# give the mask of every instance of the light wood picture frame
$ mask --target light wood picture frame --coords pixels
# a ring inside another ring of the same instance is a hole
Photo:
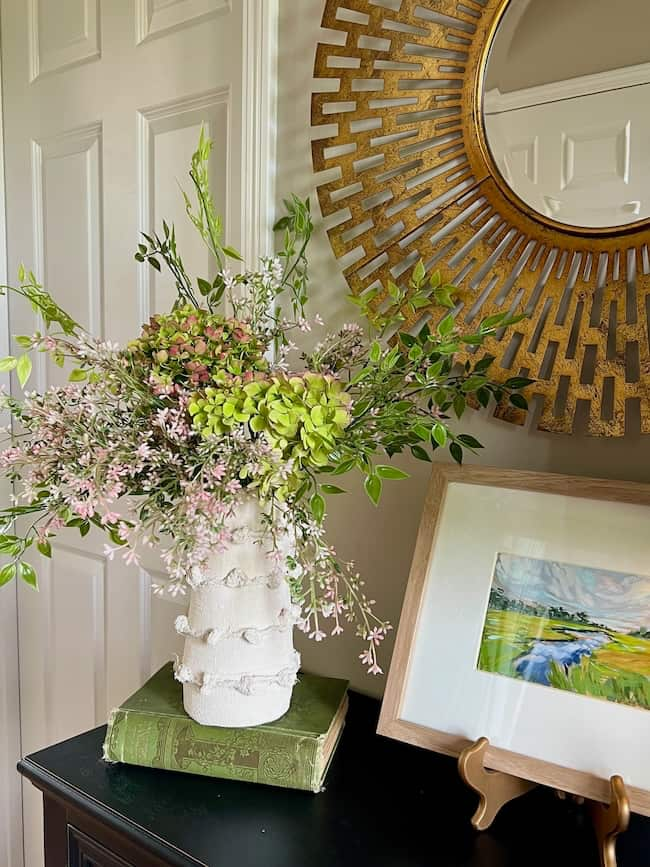
[[[436,692],[435,671],[429,679],[415,681],[421,661],[418,652],[420,637],[435,626],[425,620],[456,616],[442,606],[433,616],[425,607],[429,582],[436,581],[436,558],[445,557],[436,553],[444,541],[440,538],[445,532],[445,511],[450,495],[473,485],[476,492],[494,490],[496,498],[514,498],[540,495],[540,509],[564,508],[568,517],[585,507],[590,521],[605,513],[611,517],[610,535],[593,526],[595,548],[619,544],[645,562],[650,545],[638,531],[648,518],[646,535],[650,536],[650,485],[513,470],[435,465],[418,534],[378,728],[380,734],[450,756],[456,757],[486,731],[472,730],[472,721],[453,730],[437,729],[419,719],[408,707],[410,694],[424,695],[430,689],[432,707],[446,698]],[[608,802],[610,794],[609,776],[622,772],[633,811],[650,816],[650,761],[641,786],[629,779],[635,774],[634,749],[643,757],[650,734],[650,709],[623,707],[617,703],[513,679],[481,670],[475,664],[472,678],[494,678],[503,686],[534,691],[535,702],[560,699],[563,709],[579,704],[582,731],[574,733],[588,752],[591,725],[598,729],[593,740],[601,744],[592,769],[570,761],[555,762],[500,745],[492,736],[485,761],[486,767],[599,802]],[[602,742],[611,744],[613,754],[622,750],[631,769],[628,775],[625,767],[607,769],[603,758]],[[457,527],[463,549],[472,548],[472,535],[466,528]],[[467,612],[466,618],[475,618],[481,629],[486,616],[486,605],[480,612]],[[639,546],[630,546],[622,537],[628,529],[639,537]],[[488,599],[493,572],[485,575],[484,599]],[[584,548],[580,559],[563,561],[599,567],[601,562],[584,564]],[[635,574],[650,575],[650,558],[645,571]],[[563,519],[555,513],[555,527]],[[485,521],[493,520],[495,515],[485,514]],[[629,563],[624,563],[626,574],[630,574]],[[501,543],[495,538],[494,545],[497,551]],[[476,649],[468,651],[476,659]],[[567,518],[566,527],[573,526]]]

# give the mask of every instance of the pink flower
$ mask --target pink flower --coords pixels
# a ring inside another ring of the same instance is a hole
[[[25,458],[21,449],[17,447],[13,447],[5,450],[0,454],[0,468],[4,468],[9,466],[13,463],[15,463]]]
[[[226,472],[226,467],[224,463],[220,462],[213,467],[210,472],[213,478],[219,481],[223,478]]]
[[[136,456],[142,459],[147,459],[152,453],[150,446],[145,443],[141,443],[138,447],[136,451]]]
[[[231,494],[235,493],[241,489],[241,485],[239,481],[234,478],[227,483],[225,487],[227,492]]]
[[[320,642],[326,638],[326,634],[319,629],[317,629],[309,634],[309,638],[315,640],[316,642]]]
[[[88,501],[73,501],[72,506],[73,511],[79,516],[83,518],[89,518],[94,516],[95,512],[94,506]]]
[[[135,550],[131,549],[127,549],[122,556],[127,566],[128,565],[139,565],[139,557]]]

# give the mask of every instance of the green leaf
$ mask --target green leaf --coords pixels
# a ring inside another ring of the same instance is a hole
[[[378,505],[381,496],[382,486],[382,482],[378,475],[370,475],[365,478],[364,486],[366,493],[375,506]]]
[[[450,309],[454,307],[455,303],[451,294],[447,291],[447,287],[441,287],[436,289],[434,293],[434,297],[436,301],[439,305]]]
[[[409,474],[401,470],[396,467],[383,465],[376,466],[376,473],[380,478],[390,480],[400,480],[409,478]]]
[[[380,343],[378,341],[374,341],[370,348],[369,357],[373,363],[377,363],[380,359],[382,352]]]
[[[463,458],[463,452],[462,447],[457,443],[455,442],[450,445],[449,450],[455,462],[462,466]]]
[[[474,437],[470,435],[466,434],[462,434],[458,436],[458,440],[465,446],[469,448],[476,449],[482,449],[483,445]]]
[[[32,361],[29,355],[23,355],[18,360],[16,367],[16,371],[19,382],[23,389],[32,372]]]
[[[87,372],[79,368],[75,368],[70,374],[69,379],[70,382],[79,382],[87,380]]]
[[[512,394],[509,399],[511,404],[515,407],[522,410],[528,410],[528,402],[524,396],[520,394]]]
[[[505,387],[512,389],[522,389],[534,384],[535,380],[524,377],[512,377],[504,383]]]
[[[197,278],[197,282],[200,294],[205,297],[211,293],[213,288],[212,284],[208,281],[204,279],[199,277]]]
[[[424,264],[422,259],[420,259],[414,268],[412,276],[412,280],[415,285],[420,285],[426,276],[426,272]]]
[[[123,540],[115,529],[109,529],[108,534],[110,539],[116,546],[121,547],[125,546],[127,544],[125,540]]]
[[[411,452],[413,456],[422,461],[431,462],[431,458],[426,450],[422,447],[418,445],[412,445],[411,448]]]
[[[439,360],[428,367],[426,373],[427,380],[433,380],[437,379],[440,375],[444,364],[443,360]]]
[[[12,356],[8,356],[0,359],[0,373],[8,372],[16,368],[18,362],[16,358]]]
[[[42,555],[46,557],[51,558],[52,554],[52,550],[49,541],[45,540],[37,542],[37,549]]]
[[[16,575],[16,563],[9,563],[3,567],[0,571],[0,588],[14,579]]]
[[[521,321],[528,318],[530,314],[526,313],[523,313],[515,315],[506,317],[501,324],[504,327],[509,327],[520,322]]]
[[[490,329],[503,324],[504,320],[506,319],[507,313],[502,313],[498,314],[495,314],[487,317],[481,321],[481,329]]]
[[[439,335],[443,337],[449,336],[452,331],[453,331],[455,323],[455,319],[452,314],[447,314],[441,321],[438,325],[437,330]]]
[[[152,257],[151,256],[148,260],[149,264],[156,270],[159,272],[161,271],[161,267],[160,262],[156,259]]]
[[[441,447],[444,447],[446,443],[448,438],[448,434],[445,426],[440,423],[436,423],[432,430],[432,437],[436,444]]]
[[[37,575],[33,567],[28,562],[21,562],[19,568],[20,572],[20,576],[23,581],[34,589],[38,589]]]
[[[333,471],[332,475],[341,475],[345,474],[350,471],[354,467],[356,463],[355,459],[348,459],[343,461],[342,461],[337,465]]]
[[[454,396],[453,404],[454,412],[459,420],[462,416],[466,407],[466,401],[463,395],[458,395]]]
[[[17,335],[13,337],[17,344],[23,348],[31,348],[32,344],[32,338],[28,336],[24,335]]]
[[[87,520],[79,526],[79,529],[81,537],[84,537],[89,533],[90,529],[90,524]]]
[[[395,365],[399,359],[401,354],[400,351],[399,346],[395,345],[391,350],[386,357],[382,360],[382,370],[391,370]]]
[[[230,258],[239,261],[244,261],[243,258],[237,250],[233,248],[225,245],[222,249],[224,254]]]
[[[337,486],[329,484],[322,484],[321,488],[323,492],[329,495],[342,494],[346,493],[345,490]]]
[[[316,493],[310,498],[310,505],[311,511],[316,521],[320,524],[323,520],[325,509],[325,502],[323,497]]]
[[[478,361],[474,366],[474,373],[482,373],[486,372],[493,363],[496,357],[493,356],[488,355]]]

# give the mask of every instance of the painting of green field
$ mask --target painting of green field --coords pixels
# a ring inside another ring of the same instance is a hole
[[[650,578],[636,575],[504,553],[498,553],[496,560],[478,658],[478,669],[488,672],[639,708],[650,709]]]

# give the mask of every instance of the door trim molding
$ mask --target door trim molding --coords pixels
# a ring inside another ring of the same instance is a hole
[[[638,86],[650,83],[650,63],[643,63],[634,65],[576,77],[504,93],[496,87],[484,94],[484,114],[494,114],[532,107],[542,104],[598,94],[604,92]]]
[[[273,227],[275,211],[277,111],[277,73],[279,0],[243,0],[242,140],[243,144],[241,178],[241,251],[248,268],[255,268],[259,257],[271,255],[273,249]]]
[[[2,589],[0,600],[0,863],[13,867],[23,867],[23,824],[21,782],[15,767],[21,756],[17,616],[17,578],[12,584]],[[5,329],[3,324],[2,333],[3,345]],[[1,320],[4,312],[0,312]]]
[[[11,867],[21,867],[24,863],[22,797],[21,782],[15,767],[22,755],[20,729],[20,690],[18,640],[18,578],[0,590],[0,862]],[[4,142],[3,100],[3,78],[0,64],[0,280],[4,285],[8,282]],[[0,357],[9,354],[10,332],[8,299],[6,294],[0,297]],[[0,384],[9,392],[10,374],[2,374],[0,378]],[[7,414],[1,413],[0,423],[4,425],[10,422]]]

